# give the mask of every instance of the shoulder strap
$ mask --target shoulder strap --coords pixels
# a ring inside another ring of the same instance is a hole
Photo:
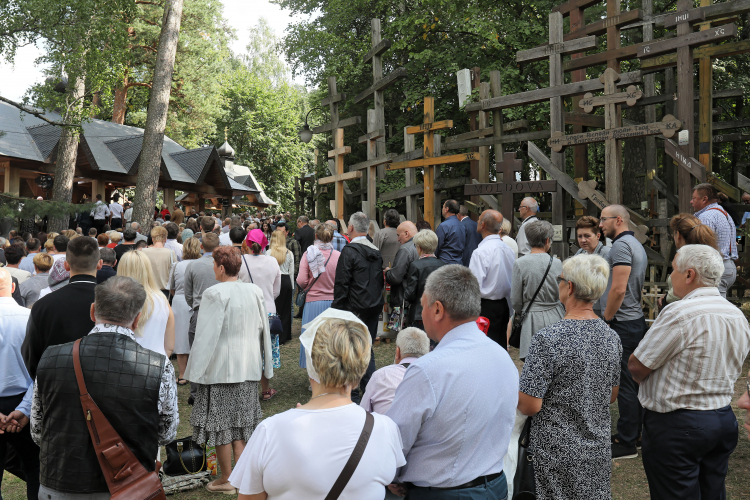
[[[547,268],[541,280],[539,285],[534,294],[520,320],[523,321],[528,313],[530,308],[535,300],[542,287],[543,286],[551,266],[554,257],[550,254],[550,260],[548,264]]]
[[[721,208],[716,207],[712,207],[707,210],[716,210],[721,212],[725,217],[731,228],[733,226],[732,222],[730,222],[728,213],[724,210]],[[729,251],[730,253],[729,257],[731,260],[732,256],[732,241],[733,237],[731,240],[730,238],[730,247]],[[736,232],[735,230],[735,234],[736,236]]]
[[[243,256],[240,258],[244,261],[242,262],[244,263],[250,278],[252,283],[254,284],[254,281],[250,272],[249,267],[245,258],[245,256]]]
[[[362,457],[364,451],[370,438],[374,424],[374,418],[370,412],[366,412],[366,418],[364,426],[352,453],[342,471],[324,500],[336,500],[341,494],[351,478],[357,467]]]
[[[304,291],[305,293],[309,292],[314,285],[315,283],[319,278],[322,273],[320,273],[312,282],[309,287],[307,287]],[[331,252],[324,265],[324,270],[327,265],[332,255],[333,251],[331,248]]]

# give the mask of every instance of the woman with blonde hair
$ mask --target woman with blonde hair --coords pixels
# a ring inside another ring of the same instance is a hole
[[[231,485],[239,490],[239,500],[294,498],[326,498],[357,445],[364,428],[370,428],[370,437],[363,449],[356,471],[335,498],[348,499],[379,500],[384,497],[385,487],[392,482],[398,467],[405,465],[401,439],[397,425],[388,416],[370,413],[351,401],[350,395],[366,371],[370,359],[371,339],[366,325],[352,313],[329,308],[313,321],[300,339],[306,348],[308,378],[312,387],[312,395],[307,403],[265,419],[257,427],[229,478]]]
[[[191,310],[186,301],[184,294],[184,280],[186,268],[192,261],[201,257],[201,242],[196,238],[190,237],[183,244],[183,261],[174,263],[170,272],[169,288],[173,297],[172,305],[175,321],[175,345],[174,352],[177,358],[179,373],[178,385],[186,385],[187,381],[183,378],[186,368],[190,351],[188,332],[190,324]]]
[[[169,358],[174,350],[175,342],[175,321],[173,312],[166,298],[156,284],[150,260],[143,251],[135,250],[124,254],[118,266],[117,275],[132,278],[143,286],[147,294],[147,298],[143,308],[138,327],[135,331],[135,339],[138,344],[155,352],[163,354]]]
[[[276,312],[279,317],[283,328],[283,332],[279,337],[279,343],[282,345],[292,339],[292,298],[294,290],[294,283],[293,276],[295,263],[293,254],[286,246],[286,235],[283,230],[277,229],[271,233],[269,249],[265,252],[267,256],[275,258],[279,265],[281,274],[281,286],[279,295],[275,298]]]

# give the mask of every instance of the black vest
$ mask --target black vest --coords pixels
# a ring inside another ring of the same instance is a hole
[[[157,407],[165,356],[144,348],[125,335],[114,333],[94,333],[83,338],[81,344],[81,366],[89,393],[110,423],[148,471],[154,471],[158,440],[159,415]],[[44,353],[39,364],[36,383],[43,410],[42,431],[40,446],[40,481],[44,486],[61,492],[80,493],[107,492],[108,488],[95,453],[84,418],[73,363],[72,352],[73,342],[49,347]]]

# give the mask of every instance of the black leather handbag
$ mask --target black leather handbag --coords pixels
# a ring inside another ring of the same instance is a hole
[[[533,455],[528,451],[532,418],[528,417],[526,421],[519,437],[518,458],[517,466],[513,482],[513,500],[536,500],[536,493],[533,460]]]
[[[513,320],[510,338],[509,339],[509,345],[516,348],[520,348],[520,341],[523,322],[528,314],[529,310],[545,282],[546,278],[548,274],[553,260],[553,256],[550,256],[550,260],[540,283],[526,309],[520,316],[516,313]]]
[[[164,474],[168,476],[179,476],[189,474],[195,474],[206,470],[206,454],[205,445],[198,444],[190,437],[182,439],[177,439],[169,443],[165,446],[167,458],[162,467]]]

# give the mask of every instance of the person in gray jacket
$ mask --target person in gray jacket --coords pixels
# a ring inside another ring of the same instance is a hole
[[[194,342],[199,310],[202,296],[206,289],[219,283],[215,276],[212,252],[220,246],[219,236],[214,233],[210,232],[203,235],[201,247],[205,253],[202,257],[191,262],[185,270],[184,283],[184,293],[185,299],[192,312],[188,333],[188,338],[191,349]],[[192,405],[198,392],[198,384],[191,382],[190,396],[187,403]]]
[[[385,276],[386,280],[391,286],[390,303],[391,307],[402,307],[404,299],[404,291],[407,272],[411,263],[419,258],[413,239],[414,235],[418,232],[415,224],[410,221],[406,221],[397,226],[397,232],[398,240],[401,245],[395,256],[393,267],[386,267],[386,272]]]

